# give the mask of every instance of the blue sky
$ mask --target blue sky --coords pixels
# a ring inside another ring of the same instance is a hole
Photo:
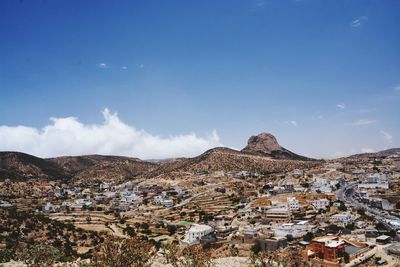
[[[315,157],[331,157],[400,146],[400,1],[378,0],[331,0],[273,0],[147,1],[5,0],[0,2],[0,135],[2,139],[0,150],[19,150],[41,156],[96,153],[121,154],[144,157],[192,156],[214,145],[242,148],[250,135],[265,131],[273,133],[281,144],[295,152]],[[87,135],[104,136],[96,142],[81,138],[83,130]],[[107,124],[107,115],[118,121],[114,126]],[[141,147],[142,142],[149,145],[138,149],[125,149],[124,146]],[[118,132],[123,127],[127,132]],[[153,149],[156,144],[162,148]]]

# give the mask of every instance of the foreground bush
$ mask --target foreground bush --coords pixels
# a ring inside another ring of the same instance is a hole
[[[107,237],[104,242],[104,243],[99,246],[98,250],[94,256],[94,262],[96,266],[101,267],[143,267],[150,266],[150,261],[156,252],[154,248],[148,241],[142,240],[138,237],[131,239],[122,239],[114,237]]]

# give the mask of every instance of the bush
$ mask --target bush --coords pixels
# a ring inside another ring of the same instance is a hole
[[[15,257],[15,250],[13,249],[2,249],[4,250],[0,250],[0,262],[8,262],[14,259]]]
[[[119,239],[115,237],[108,237],[105,241],[97,250],[97,252],[94,257],[94,261],[98,267],[117,267],[122,266],[141,267],[145,267],[150,265],[150,260],[155,253],[155,249],[149,242],[141,240],[137,237],[134,239]]]
[[[22,260],[30,266],[49,266],[53,264],[58,261],[63,261],[67,260],[63,251],[59,249],[52,246],[44,245],[35,245],[25,250],[21,253],[20,258]]]
[[[177,227],[174,225],[169,225],[168,224],[167,229],[170,235],[174,235],[176,233]]]

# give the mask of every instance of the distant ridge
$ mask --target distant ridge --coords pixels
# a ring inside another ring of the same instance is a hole
[[[365,153],[355,154],[348,157],[349,158],[358,158],[365,157],[363,158],[370,157],[386,157],[391,155],[398,154],[400,155],[400,148],[390,148],[392,149],[388,149],[376,152],[369,153]]]
[[[20,181],[35,178],[54,180],[61,180],[68,181],[72,179],[84,182],[92,182],[96,180],[101,181],[112,181],[123,180],[133,178],[146,172],[154,168],[159,165],[154,163],[148,162],[135,158],[116,156],[90,155],[80,156],[69,156],[44,159],[20,152],[0,152],[0,181],[7,179]]]

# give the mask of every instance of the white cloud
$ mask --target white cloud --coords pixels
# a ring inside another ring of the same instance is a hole
[[[140,64],[139,67],[141,69],[142,69],[146,66],[144,64]]]
[[[129,68],[126,66],[122,66],[121,69],[123,70],[127,70]]]
[[[52,123],[40,129],[23,126],[0,126],[0,150],[5,151],[19,151],[42,157],[50,157],[68,155],[100,154],[111,155],[119,155],[137,157],[144,159],[157,158],[184,157],[195,156],[211,148],[222,145],[215,129],[209,136],[203,137],[199,137],[194,133],[165,137],[161,137],[136,128],[121,121],[116,113],[110,113],[108,109],[103,110],[104,121],[100,124],[84,124],[74,117],[58,118],[51,118]]]
[[[363,153],[373,153],[376,151],[374,149],[368,148],[362,148],[361,151]]]
[[[350,123],[350,125],[355,126],[363,126],[371,124],[376,122],[375,120],[365,119],[360,119],[354,122]]]
[[[344,108],[345,110],[345,104],[344,103],[340,103],[336,105],[336,107],[343,110]]]
[[[362,22],[368,19],[368,17],[366,16],[362,16],[352,21],[350,25],[353,28],[357,28],[361,26]]]
[[[109,66],[105,63],[100,63],[96,65],[98,66],[98,67],[102,69],[107,69]]]
[[[395,92],[396,91],[400,91],[400,84],[398,84],[398,85],[394,87]]]
[[[393,140],[393,136],[387,132],[382,130],[379,132],[381,133],[383,140],[384,138],[385,143],[387,146],[391,144]]]

